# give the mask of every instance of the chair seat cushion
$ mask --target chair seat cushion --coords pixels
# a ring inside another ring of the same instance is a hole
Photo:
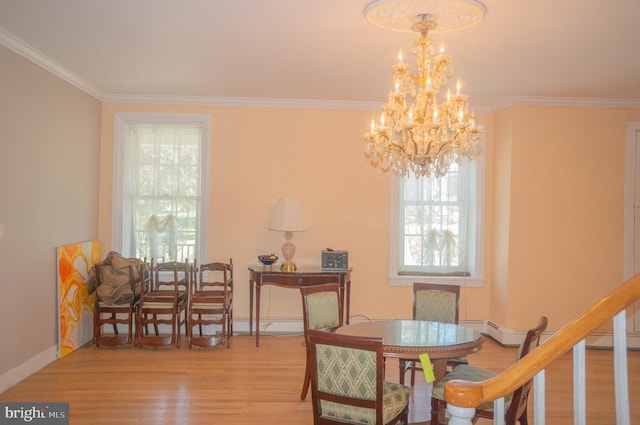
[[[192,301],[192,308],[195,309],[203,309],[207,310],[218,309],[222,309],[224,308],[224,304],[219,302],[212,302],[209,300],[206,301],[202,300],[198,300],[194,298]]]
[[[326,401],[321,401],[321,408],[323,417],[338,419],[346,423],[368,425],[376,425],[375,409],[371,409],[344,405]],[[383,419],[385,424],[389,422],[403,411],[406,407],[409,401],[410,391],[409,387],[395,383],[383,382]]]
[[[432,397],[440,400],[444,400],[444,389],[447,382],[454,380],[464,380],[474,382],[478,382],[490,379],[498,375],[499,373],[468,365],[460,365],[447,374],[444,378],[435,385],[432,390]],[[476,410],[493,411],[493,400],[482,404]],[[512,398],[512,394],[505,397],[505,411],[509,408]]]

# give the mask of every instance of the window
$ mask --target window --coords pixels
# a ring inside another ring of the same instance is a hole
[[[481,282],[482,205],[483,193],[483,182],[481,177],[482,159],[466,161],[460,166],[454,163],[447,174],[441,178],[408,176],[404,177],[394,176],[392,183],[391,246],[391,258],[390,283],[402,285],[421,279],[438,280],[455,280],[467,286],[478,286]]]
[[[192,260],[206,257],[206,212],[208,208],[208,142],[210,138],[210,121],[209,116],[161,114],[117,114],[114,147],[113,247],[127,257],[152,258],[158,262]]]

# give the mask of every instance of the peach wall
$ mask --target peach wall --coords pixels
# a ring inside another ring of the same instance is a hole
[[[559,327],[572,319],[623,282],[623,218],[624,156],[626,122],[639,112],[610,108],[526,107],[521,106],[496,116],[501,133],[497,143],[505,152],[510,148],[509,162],[502,165],[501,176],[495,180],[501,186],[501,204],[495,208],[502,216],[508,208],[508,216],[500,238],[500,249],[496,251],[496,283],[491,315],[508,328],[523,328],[534,322],[537,315],[546,314],[551,318],[550,328]]]
[[[411,317],[412,295],[410,287],[390,287],[388,283],[390,178],[371,168],[362,152],[362,135],[371,119],[372,111],[312,109],[167,105],[105,104],[103,108],[103,125],[100,170],[100,237],[107,253],[111,244],[111,200],[113,117],[116,112],[161,112],[211,114],[212,120],[211,163],[211,206],[209,214],[209,260],[223,260],[232,256],[235,266],[236,289],[234,318],[241,320],[249,317],[248,264],[256,264],[256,254],[274,252],[279,253],[284,236],[267,229],[277,198],[294,197],[302,199],[311,229],[293,236],[297,247],[296,260],[298,264],[320,264],[320,251],[327,247],[349,250],[353,275],[351,313],[375,318]],[[301,305],[299,292],[267,286],[262,295],[262,317],[266,318],[269,311],[272,318],[301,318]],[[464,289],[462,299],[462,318],[487,318],[489,311],[488,287]],[[487,117],[480,117],[479,122],[487,124]],[[485,264],[485,272],[490,273],[491,267]],[[470,298],[474,301],[467,302],[467,290]]]
[[[508,108],[497,113],[495,117],[494,162],[494,178],[493,229],[493,279],[490,289],[490,318],[496,323],[506,323],[506,306],[508,294],[509,246],[510,216],[511,170],[511,149],[512,139],[511,134],[512,108]]]
[[[508,329],[525,329],[543,313],[551,318],[551,330],[568,322],[622,282],[623,166],[626,122],[637,117],[640,111],[604,108],[538,107],[513,106],[479,120],[487,126],[485,221],[485,287],[462,289],[461,319],[488,319]],[[280,252],[283,235],[267,230],[277,197],[300,197],[308,213],[311,230],[294,236],[298,251],[295,258],[299,264],[318,264],[322,248],[348,249],[354,270],[351,313],[376,318],[411,316],[411,291],[409,287],[391,287],[387,284],[390,178],[371,168],[362,154],[361,138],[372,115],[371,111],[251,107],[113,104],[105,103],[103,109],[100,208],[100,237],[107,251],[110,244],[113,115],[118,112],[172,112],[210,114],[212,118],[212,174],[209,243],[209,259],[233,258],[236,268],[235,319],[248,319],[248,264],[254,264],[257,253]],[[299,294],[295,291],[269,287],[263,293],[263,318],[299,318],[301,314]]]

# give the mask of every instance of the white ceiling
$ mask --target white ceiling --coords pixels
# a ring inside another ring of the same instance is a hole
[[[384,103],[391,84],[391,64],[397,61],[398,50],[404,50],[406,62],[415,34],[380,29],[364,19],[363,10],[368,0],[0,0],[0,43],[67,76],[101,99],[117,95],[275,99]],[[443,43],[452,56],[455,76],[461,79],[473,105],[493,108],[510,99],[524,97],[600,99],[640,105],[640,0],[484,0],[488,12],[483,22],[462,31],[431,34],[437,44]]]

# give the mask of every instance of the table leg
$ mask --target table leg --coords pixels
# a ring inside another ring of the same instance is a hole
[[[256,294],[256,347],[260,346],[259,345],[259,335],[260,331],[259,327],[260,323],[260,301],[261,285],[258,283],[255,284]]]
[[[435,380],[434,385],[440,381],[447,373],[447,358],[441,358],[439,359],[431,359],[431,363],[432,363]]]
[[[351,283],[350,278],[346,283],[346,307],[345,305],[346,311],[346,315],[345,320],[347,325],[349,324],[350,312],[350,289]]]
[[[253,336],[253,310],[254,306],[253,302],[254,292],[254,281],[251,279],[249,283],[250,289],[249,287],[250,293],[250,306],[249,331],[249,336]]]

